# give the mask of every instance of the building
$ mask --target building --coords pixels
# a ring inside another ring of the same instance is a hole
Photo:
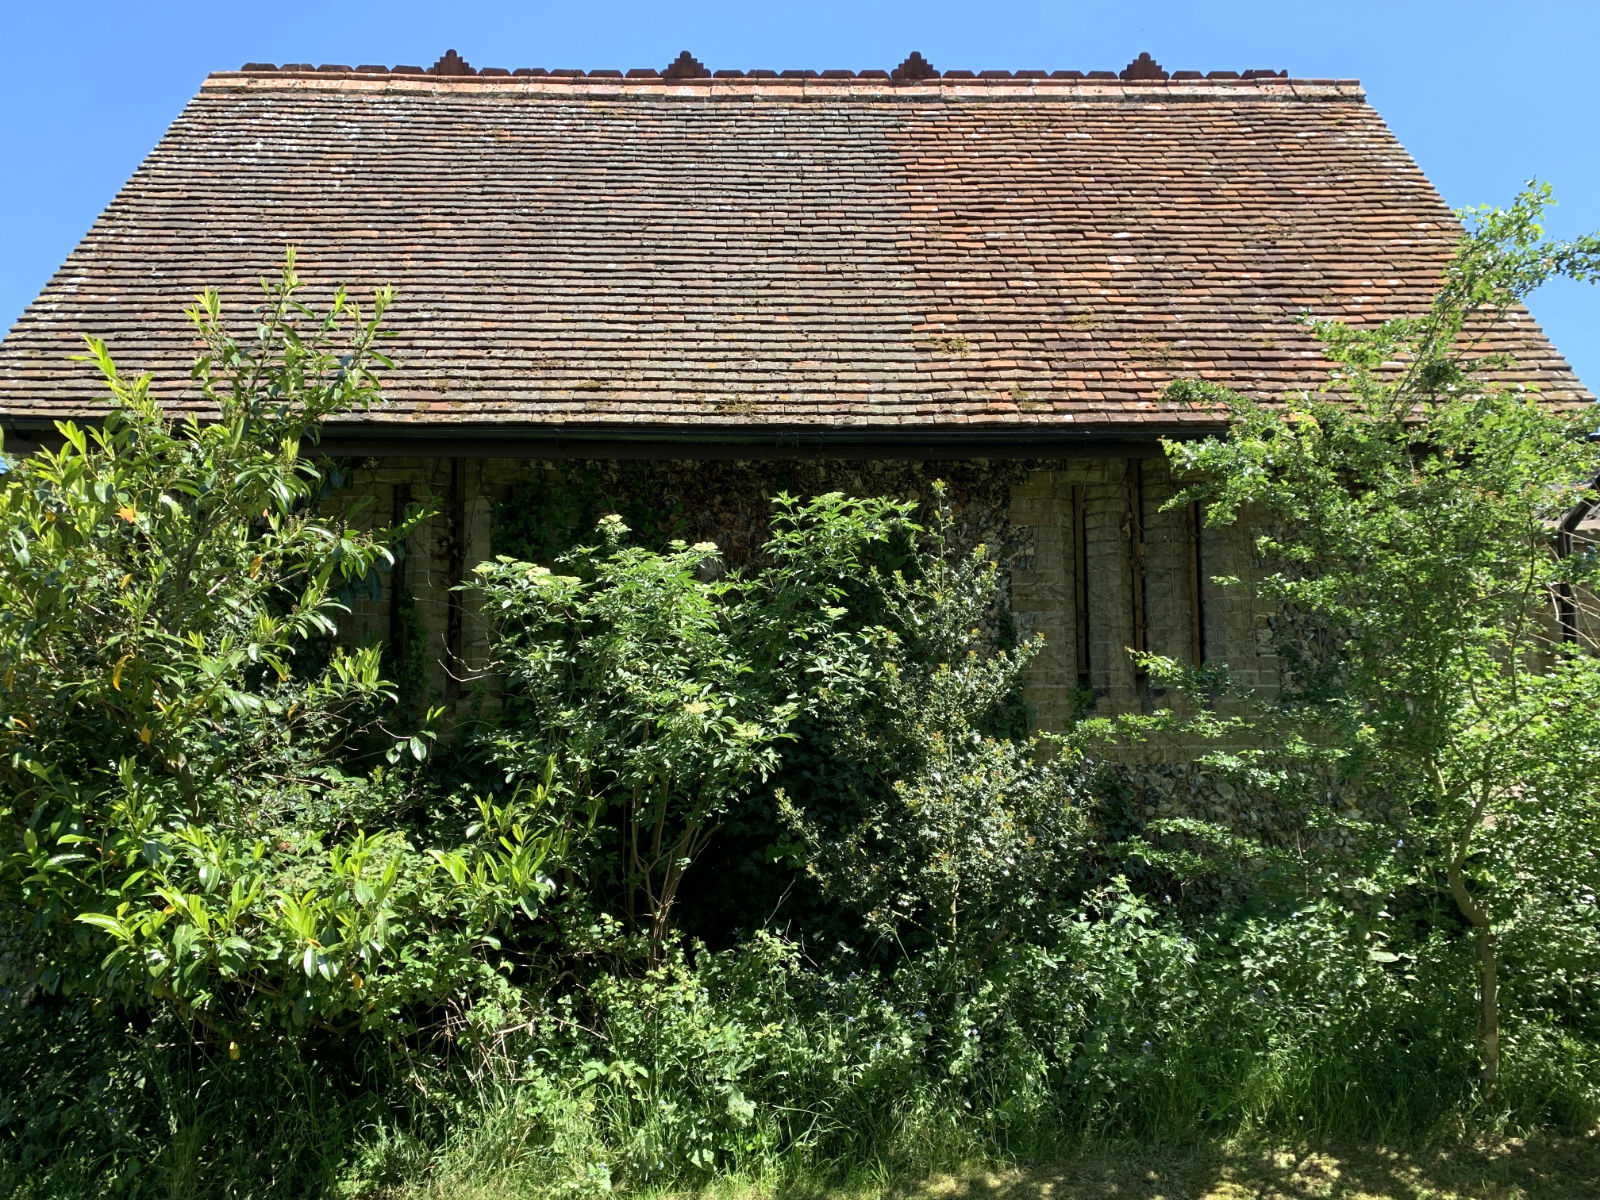
[[[450,591],[530,495],[573,488],[579,463],[594,493],[656,488],[688,536],[748,543],[759,536],[762,499],[777,486],[921,492],[936,474],[952,479],[966,534],[1005,548],[1016,624],[1047,636],[1030,695],[1045,725],[1060,723],[1085,684],[1111,709],[1147,703],[1125,647],[1224,660],[1265,688],[1277,679],[1266,614],[1211,577],[1250,574],[1249,548],[1238,534],[1199,530],[1194,512],[1162,510],[1173,491],[1157,441],[1220,430],[1220,414],[1162,400],[1169,379],[1194,374],[1264,398],[1318,382],[1326,369],[1301,314],[1368,320],[1421,310],[1460,231],[1452,215],[1352,80],[1291,79],[1282,71],[1167,72],[1144,54],[1121,72],[938,71],[915,53],[892,71],[709,71],[686,53],[661,71],[474,70],[452,51],[429,69],[257,64],[213,74],[0,346],[0,416],[10,445],[46,436],[54,419],[94,419],[99,392],[94,374],[69,360],[85,331],[106,339],[125,368],[151,372],[173,412],[197,403],[185,387],[192,348],[180,309],[197,290],[216,285],[239,317],[290,243],[314,283],[397,287],[388,405],[330,429],[325,449],[350,458],[383,512],[431,494],[441,513],[414,536],[399,587],[361,619],[394,637],[409,620],[430,660],[471,659],[480,637],[466,601]],[[1562,403],[1590,398],[1534,323],[1519,313],[1497,346],[1519,356],[1514,376]]]

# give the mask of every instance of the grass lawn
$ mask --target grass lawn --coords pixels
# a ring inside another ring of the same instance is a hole
[[[775,1193],[727,1179],[698,1194],[655,1193],[649,1200],[1600,1200],[1600,1128],[1583,1137],[1549,1135],[1412,1150],[1356,1148],[1320,1144],[1288,1149],[1279,1144],[1241,1142],[1154,1151],[1108,1146],[1090,1150],[1048,1166],[937,1175],[920,1182],[836,1189],[797,1186]],[[521,1200],[534,1194],[512,1173],[498,1179],[446,1180],[385,1194],[401,1200]]]
[[[1266,1146],[1238,1145],[1156,1153],[1096,1153],[1048,1167],[935,1178],[902,1193],[908,1200],[1595,1200],[1600,1197],[1600,1132],[1584,1137],[1543,1137],[1409,1152],[1320,1146],[1291,1150]]]

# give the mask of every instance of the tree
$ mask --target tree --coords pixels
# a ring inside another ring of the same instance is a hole
[[[1256,748],[1239,756],[1291,795],[1332,785],[1344,795],[1383,795],[1392,803],[1388,821],[1360,828],[1377,857],[1366,860],[1381,892],[1403,885],[1446,889],[1473,939],[1477,967],[1478,1033],[1483,1082],[1491,1089],[1500,1075],[1500,968],[1505,938],[1593,945],[1600,862],[1600,673],[1592,624],[1577,609],[1593,602],[1600,560],[1590,543],[1573,548],[1572,532],[1600,498],[1594,413],[1551,406],[1533,390],[1495,381],[1508,359],[1485,350],[1485,341],[1532,290],[1554,276],[1593,281],[1600,273],[1600,237],[1550,241],[1540,226],[1549,188],[1524,192],[1509,209],[1477,209],[1428,313],[1364,329],[1326,321],[1313,325],[1336,369],[1321,390],[1268,404],[1194,380],[1172,384],[1171,399],[1224,404],[1232,422],[1228,436],[1166,447],[1176,469],[1193,482],[1173,503],[1204,502],[1209,525],[1258,521],[1257,551],[1267,565],[1260,596],[1326,652],[1287,658],[1292,673],[1284,695],[1255,715]],[[1176,665],[1151,659],[1151,666],[1177,679]],[[1329,866],[1348,883],[1353,863]]]

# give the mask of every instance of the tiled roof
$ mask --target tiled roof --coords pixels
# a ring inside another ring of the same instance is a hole
[[[93,415],[100,392],[91,372],[70,360],[84,331],[107,339],[125,368],[153,372],[173,409],[196,403],[185,384],[193,345],[180,309],[197,290],[215,284],[240,319],[289,242],[313,283],[398,287],[389,402],[365,420],[395,430],[754,432],[837,429],[1138,433],[1214,423],[1217,414],[1164,405],[1159,392],[1174,375],[1199,375],[1266,398],[1320,379],[1324,367],[1299,313],[1371,319],[1419,310],[1460,232],[1451,214],[1352,81],[1292,79],[1273,71],[1168,74],[1144,55],[1122,72],[938,72],[915,54],[891,72],[710,72],[686,54],[660,72],[475,71],[452,52],[429,70],[260,65],[212,76],[0,346],[0,420]],[[1516,374],[1565,402],[1589,397],[1531,319],[1521,313],[1501,343],[1522,359]]]

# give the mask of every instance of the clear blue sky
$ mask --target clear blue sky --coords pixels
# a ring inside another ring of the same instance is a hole
[[[428,65],[452,46],[476,66],[614,68],[664,65],[684,47],[714,68],[890,68],[915,47],[940,68],[1119,69],[1144,49],[1169,69],[1287,68],[1292,76],[1360,77],[1377,108],[1452,206],[1506,202],[1529,176],[1550,180],[1561,202],[1550,228],[1567,236],[1600,228],[1600,160],[1594,130],[1600,107],[1600,0],[1343,0],[1214,0],[1210,3],[1038,0],[819,0],[705,0],[698,2],[399,0],[305,0],[274,4],[6,0],[0,22],[0,325],[9,327],[209,73],[251,61]],[[1533,311],[1594,392],[1600,390],[1600,288],[1557,283],[1534,295]]]

